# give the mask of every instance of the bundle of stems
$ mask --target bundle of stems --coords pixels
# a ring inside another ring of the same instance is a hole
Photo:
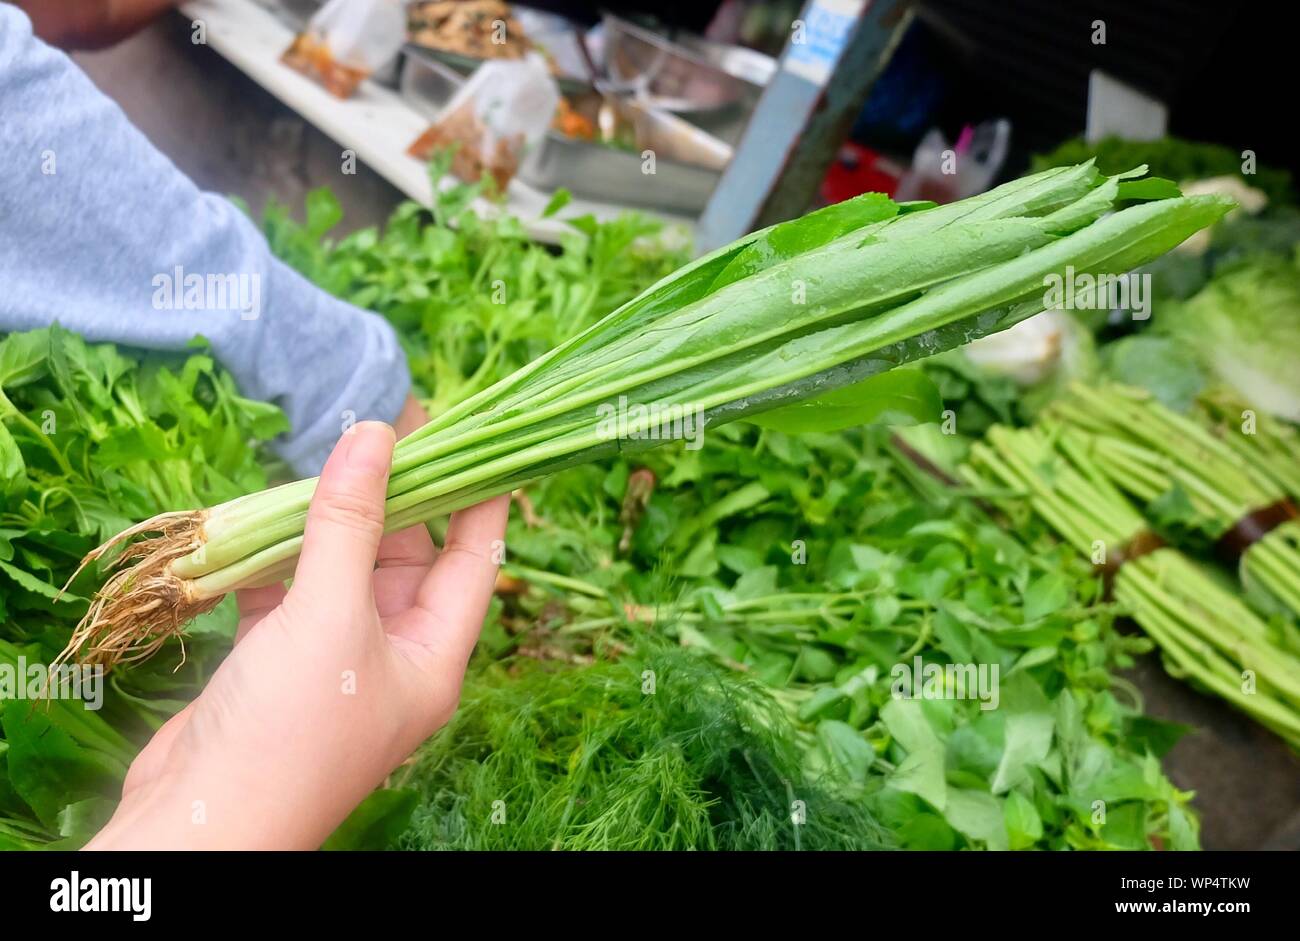
[[[1300,748],[1300,660],[1279,635],[1209,571],[1172,547],[1162,546],[1148,532],[1144,520],[1087,452],[1075,442],[1040,427],[1015,430],[994,426],[983,441],[972,446],[971,462],[961,470],[964,478],[975,487],[1026,497],[1034,512],[1102,570],[1116,600],[1160,647],[1167,670],[1175,676],[1186,678],[1228,701],[1294,746]]]
[[[560,634],[575,634],[613,628],[626,624],[653,624],[663,621],[676,625],[727,625],[760,633],[788,634],[793,638],[807,640],[814,636],[812,628],[819,625],[849,623],[872,595],[863,591],[782,591],[770,595],[734,600],[709,607],[699,597],[685,597],[656,605],[640,604],[621,600],[588,581],[516,564],[507,564],[502,569],[507,575],[560,595],[573,617],[556,631]]]
[[[1067,396],[1054,403],[1042,425],[1087,455],[1120,488],[1147,506],[1177,490],[1184,494],[1193,511],[1192,527],[1215,540],[1223,540],[1226,534],[1259,511],[1274,507],[1279,519],[1292,510],[1283,489],[1239,452],[1194,418],[1171,411],[1145,390],[1112,383],[1094,388],[1076,382]],[[1237,567],[1242,583],[1249,588],[1258,586],[1295,616],[1300,616],[1300,520],[1286,520],[1240,550],[1234,543],[1227,548],[1228,559],[1240,551]]]
[[[1300,749],[1300,658],[1279,641],[1275,633],[1233,592],[1225,588],[1188,557],[1173,549],[1163,549],[1125,565],[1115,583],[1115,598],[1160,646],[1171,675],[1198,683],[1257,720],[1293,746]],[[1191,634],[1184,628],[1191,624],[1201,629]]]
[[[1257,473],[1273,486],[1279,488],[1294,500],[1300,501],[1300,430],[1283,419],[1251,408],[1226,389],[1219,388],[1206,391],[1198,399],[1199,406],[1217,437],[1236,453]]]
[[[1220,196],[1159,198],[1115,211],[1131,175],[1104,177],[1090,164],[1049,170],[947,206],[899,204],[872,193],[760,231],[686,265],[575,337],[445,412],[397,445],[386,503],[386,526],[392,531],[435,518],[568,467],[662,442],[659,415],[695,413],[710,426],[817,398],[892,368],[1008,327],[1043,309],[1047,279],[1074,273],[1122,273],[1149,261],[1222,216],[1234,204]],[[151,537],[127,545],[64,653],[104,664],[147,655],[232,589],[269,584],[292,576],[316,480],[303,480],[199,511],[167,513],[129,529],[87,556],[92,562],[139,535]],[[614,434],[607,420],[612,411],[621,417]]]

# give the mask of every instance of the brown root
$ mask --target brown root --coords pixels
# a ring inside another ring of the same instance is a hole
[[[109,667],[150,657],[170,639],[180,635],[185,623],[218,605],[220,598],[196,598],[190,582],[171,573],[171,562],[191,554],[202,545],[205,511],[183,511],[162,514],[131,527],[91,552],[83,559],[77,573],[132,537],[148,533],[157,534],[126,546],[112,563],[113,573],[95,594],[87,612],[74,631],[67,647],[55,661],[55,665],[75,659],[80,662]]]

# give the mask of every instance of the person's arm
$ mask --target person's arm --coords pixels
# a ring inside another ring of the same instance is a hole
[[[147,25],[164,12],[176,7],[178,0],[9,0],[30,16],[35,34],[48,43],[67,49],[98,49],[113,45]]]
[[[0,201],[0,332],[32,329],[56,322],[91,339],[161,350],[183,350],[197,334],[207,338],[216,357],[230,370],[244,395],[281,405],[293,430],[276,448],[300,473],[315,474],[344,428],[369,417],[393,422],[407,403],[410,383],[404,356],[392,328],[381,318],[327,295],[273,256],[254,224],[223,197],[201,191],[161,154],[65,55],[33,38],[26,17],[14,7],[0,3],[0,167],[4,172]]]

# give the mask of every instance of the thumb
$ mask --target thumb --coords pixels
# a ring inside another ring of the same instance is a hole
[[[385,519],[385,498],[395,439],[393,428],[381,422],[365,422],[354,425],[338,442],[323,469],[308,510],[303,543],[295,575],[295,587],[301,586],[314,596],[341,598],[369,597],[372,576]]]

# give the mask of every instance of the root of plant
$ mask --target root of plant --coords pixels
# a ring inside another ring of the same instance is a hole
[[[222,598],[195,598],[192,583],[171,573],[171,562],[192,553],[203,544],[203,523],[206,511],[181,511],[161,514],[129,528],[87,554],[68,584],[87,566],[99,561],[125,543],[112,565],[113,573],[93,597],[89,609],[74,631],[68,644],[54,662],[54,666],[71,661],[110,667],[150,657],[172,637],[179,637],[186,623],[216,606]],[[154,534],[136,542],[128,541],[143,534]]]

